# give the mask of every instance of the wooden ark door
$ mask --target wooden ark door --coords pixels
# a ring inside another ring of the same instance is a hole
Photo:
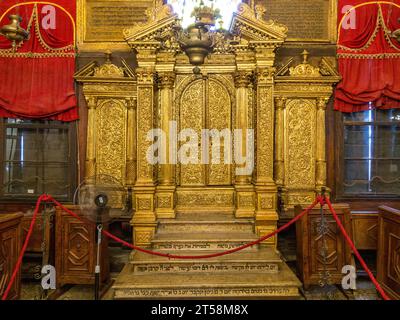
[[[221,132],[226,129],[231,133],[232,125],[232,102],[228,91],[222,83],[215,79],[211,78],[196,80],[189,84],[183,92],[180,100],[179,117],[179,130],[187,129],[191,129],[196,132],[198,139],[198,164],[180,164],[178,183],[181,187],[199,187],[232,186],[232,165],[224,161],[224,155],[229,144],[225,144],[224,138],[220,138],[220,148],[216,145],[214,145],[215,150],[219,149],[220,157],[219,163],[213,163],[211,158],[213,145],[212,138],[208,139],[208,145],[201,142],[202,129],[215,129]],[[208,161],[208,165],[202,162],[201,152],[202,148],[208,148],[209,152]],[[185,142],[181,142],[178,146],[182,146]]]

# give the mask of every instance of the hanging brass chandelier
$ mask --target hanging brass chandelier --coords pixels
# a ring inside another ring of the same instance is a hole
[[[219,9],[215,9],[211,6],[206,6],[201,0],[199,6],[194,8],[192,15],[196,21],[187,27],[187,29],[183,29],[179,23],[174,29],[175,36],[181,48],[188,57],[191,64],[195,66],[193,70],[194,74],[199,74],[200,70],[199,66],[204,64],[205,59],[214,49],[216,42],[216,34],[222,30],[213,31],[210,29],[216,25],[216,20],[221,17]]]
[[[11,23],[0,28],[0,34],[4,36],[9,40],[12,42],[12,47],[14,52],[16,50],[17,42],[19,42],[25,40],[29,38],[29,32],[24,29],[20,26],[21,20],[22,22],[22,17],[17,14],[13,14],[9,16],[10,22]]]

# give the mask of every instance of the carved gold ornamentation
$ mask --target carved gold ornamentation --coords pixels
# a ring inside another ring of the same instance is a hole
[[[122,77],[124,76],[124,72],[122,68],[118,67],[113,64],[109,63],[107,63],[95,69],[94,74],[94,76],[101,77]]]
[[[262,195],[260,198],[261,202],[261,209],[273,209],[274,207],[274,199],[270,196],[266,195]]]
[[[162,73],[158,73],[157,76],[157,80],[160,88],[163,89],[172,89],[174,85],[176,76],[176,74],[172,72],[164,72]]]
[[[235,73],[234,77],[235,81],[235,85],[237,88],[248,87],[251,82],[252,78],[252,73],[247,71],[239,71]]]
[[[141,121],[138,121],[138,139],[141,143],[138,146],[138,156],[137,173],[138,179],[147,182],[153,182],[153,169],[152,165],[148,163],[147,158],[147,152],[150,142],[147,142],[147,134],[149,130],[153,129],[153,89],[150,87],[144,87],[140,86],[138,89],[138,106],[137,108],[138,118]]]
[[[208,83],[207,123],[208,121],[207,127],[210,129],[215,129],[221,132],[225,129],[231,129],[231,100],[228,91],[221,83],[211,79]],[[224,164],[225,158],[225,151],[227,151],[229,155],[233,150],[226,150],[224,143],[225,143],[225,139],[220,139],[220,164],[214,164],[211,162],[208,166],[208,172],[207,176],[208,180],[208,185],[231,185],[231,164]],[[210,144],[210,155],[212,155],[212,141]],[[230,147],[228,143],[228,148]]]
[[[275,152],[274,173],[275,181],[278,186],[283,186],[284,184],[285,169],[284,166],[284,139],[285,135],[284,128],[284,114],[286,106],[286,98],[281,97],[277,97],[275,100]]]
[[[188,128],[194,129],[199,138],[201,135],[201,130],[204,126],[204,82],[201,80],[197,80],[188,86],[182,94],[180,108],[180,130]],[[205,185],[205,173],[204,166],[200,164],[180,164],[180,173],[181,185]]]
[[[303,63],[302,63],[295,67],[291,67],[289,70],[291,76],[312,77],[318,77],[322,76],[318,67],[315,67],[308,63],[308,58],[309,54],[305,49],[302,54],[303,58]]]
[[[238,15],[245,18],[249,20],[253,23],[254,27],[261,25],[263,29],[267,29],[274,33],[275,33],[285,38],[287,33],[288,29],[285,25],[283,25],[271,20],[269,21],[263,21],[263,13],[265,12],[265,8],[263,6],[259,5],[256,6],[255,10],[245,3],[241,3],[238,7]],[[261,35],[260,31],[252,30],[253,32]],[[265,40],[265,35],[264,38]]]
[[[287,106],[287,142],[286,173],[286,186],[293,188],[314,188],[315,184],[315,155],[316,111],[315,102],[311,100],[303,100],[297,99],[288,101]]]
[[[123,101],[114,99],[102,101],[96,109],[96,116],[97,140],[96,145],[101,146],[97,151],[96,157],[97,163],[97,174],[102,175],[102,174],[111,176],[117,179],[123,183],[125,179],[126,143],[126,127],[127,117],[126,108]]]
[[[220,192],[211,191],[209,192],[178,192],[178,205],[185,207],[190,207],[194,205],[206,206],[219,207],[217,206],[227,207],[233,205],[233,192],[228,193],[224,193]]]
[[[255,202],[254,195],[252,194],[250,195],[240,195],[239,198],[239,207],[247,208],[246,207],[254,208]]]
[[[169,4],[164,4],[162,0],[155,0],[155,6],[150,8],[146,10],[147,22],[143,24],[144,23],[137,23],[130,28],[123,30],[123,34],[126,39],[133,40],[137,40],[137,38],[141,36],[140,32],[144,30],[152,27],[157,25],[161,21],[167,18],[174,17],[175,15],[172,8]]]
[[[258,88],[257,119],[257,180],[265,182],[273,180],[273,133],[270,129],[270,127],[274,122],[273,100],[272,93],[272,87],[262,86]]]
[[[171,197],[167,195],[168,196],[158,196],[157,199],[157,207],[160,208],[172,208],[172,201]]]
[[[152,199],[146,198],[139,198],[138,201],[138,205],[137,210],[150,211],[151,211],[153,206],[152,205]]]

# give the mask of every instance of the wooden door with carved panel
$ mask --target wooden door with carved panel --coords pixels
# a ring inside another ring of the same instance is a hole
[[[179,105],[179,129],[181,133],[185,128],[187,139],[180,142],[178,152],[183,154],[185,149],[197,163],[190,162],[186,164],[179,160],[178,179],[178,184],[182,187],[196,187],[232,186],[232,148],[233,144],[232,137],[232,99],[228,89],[220,80],[211,76],[209,77],[195,80],[188,84],[181,94]],[[193,145],[192,153],[189,151],[188,142]],[[208,129],[208,135],[205,135],[204,129]],[[193,152],[194,148],[199,151]]]

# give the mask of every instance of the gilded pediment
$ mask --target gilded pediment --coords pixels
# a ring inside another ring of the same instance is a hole
[[[277,68],[277,73],[275,74],[279,77],[304,78],[316,78],[331,77],[338,78],[339,76],[338,72],[334,63],[334,61],[332,61],[327,57],[322,57],[320,60],[318,65],[311,64],[309,60],[309,53],[305,49],[302,54],[303,62],[295,64],[295,58],[290,58],[286,63]]]
[[[233,34],[238,34],[243,40],[241,41],[246,41],[250,43],[275,43],[273,42],[282,43],[287,37],[288,28],[284,25],[271,20],[267,21],[263,19],[265,11],[265,6],[257,5],[253,8],[242,2],[238,7],[238,11],[234,14],[229,31]]]
[[[242,2],[238,7],[237,11],[233,16],[229,30],[230,36],[226,36],[222,34],[216,36],[216,41],[215,52],[224,52],[234,50],[235,47],[262,45],[278,45],[284,42],[288,31],[287,27],[272,20],[266,21],[263,18],[265,11],[263,6],[257,5],[253,8]],[[174,13],[172,7],[159,1],[156,6],[147,10],[146,13],[148,19],[146,23],[138,23],[131,27],[124,30],[124,38],[132,48],[157,49],[166,49],[179,51],[179,45],[174,36],[174,27],[178,26],[178,15]]]
[[[158,1],[154,7],[146,10],[147,19],[147,23],[137,23],[131,27],[123,30],[123,34],[126,41],[132,46],[143,44],[154,45],[157,47],[161,44],[161,39],[171,34],[172,29],[177,23],[178,16],[173,11],[172,7],[167,4],[163,4],[162,1]]]
[[[116,65],[111,62],[111,52],[106,52],[106,62],[100,65],[95,60],[87,64],[75,73],[74,78],[78,81],[104,81],[123,79],[128,79],[132,80],[136,79],[134,72],[124,59],[121,59],[122,66],[120,67]]]

